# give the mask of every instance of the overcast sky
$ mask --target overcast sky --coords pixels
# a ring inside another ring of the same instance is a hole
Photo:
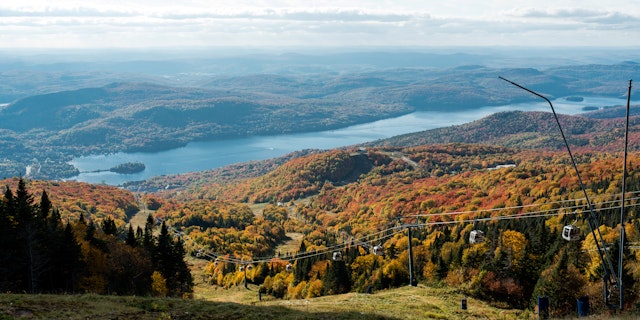
[[[636,46],[640,44],[640,0],[595,1],[591,0],[539,0],[531,1],[509,0],[330,0],[326,1],[304,0],[260,0],[256,1],[236,0],[215,1],[177,0],[2,0],[0,4],[0,48],[121,48],[238,46],[247,47],[283,47],[420,46]]]

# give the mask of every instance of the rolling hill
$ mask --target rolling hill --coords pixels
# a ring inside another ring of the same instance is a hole
[[[397,136],[364,144],[368,146],[416,146],[420,145],[458,142],[497,145],[514,148],[543,149],[563,149],[564,145],[556,122],[550,112],[531,112],[512,111],[497,113],[470,123]],[[559,115],[560,122],[567,137],[574,148],[594,148],[604,151],[621,150],[621,144],[624,131],[624,119],[607,117],[602,119],[600,114],[608,114],[615,111],[604,110],[577,116]],[[640,138],[636,132],[640,123],[638,117],[634,116],[630,120],[631,131],[630,138],[632,150],[638,148],[638,142]]]
[[[525,83],[531,88],[553,97],[572,95],[595,95],[617,97],[624,95],[623,83],[640,69],[637,63],[626,62],[620,64],[555,67],[541,70],[529,68],[492,68],[475,65],[440,69],[432,68],[400,68],[380,69],[370,68],[351,73],[287,74],[251,74],[213,77],[200,76],[197,85],[185,86],[167,85],[167,81],[123,82],[27,96],[0,107],[0,160],[0,176],[7,177],[25,175],[27,165],[38,169],[31,172],[34,178],[57,178],[73,176],[78,171],[66,162],[73,156],[113,152],[156,151],[174,148],[196,141],[326,130],[397,116],[419,110],[463,110],[534,100],[531,96],[516,90],[506,90],[498,75]],[[54,77],[53,82],[62,80]]]

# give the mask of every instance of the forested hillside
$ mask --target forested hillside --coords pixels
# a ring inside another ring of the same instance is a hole
[[[27,189],[38,199],[44,191],[48,196],[55,208],[65,220],[73,221],[78,220],[81,215],[99,225],[107,218],[111,218],[119,228],[122,228],[131,217],[139,211],[138,202],[135,195],[128,191],[118,188],[102,185],[97,185],[71,181],[66,182],[35,180],[23,180]],[[17,177],[12,179],[0,180],[0,185],[8,189],[17,189],[20,181]]]
[[[171,81],[121,82],[91,86],[95,82],[87,81],[87,87],[30,95],[0,106],[0,177],[27,176],[38,178],[60,178],[77,175],[77,169],[67,163],[73,156],[114,152],[154,151],[171,149],[196,141],[327,130],[403,115],[415,111],[459,111],[536,100],[531,96],[516,90],[504,90],[505,83],[497,78],[501,76],[525,83],[531,88],[551,97],[583,95],[610,97],[624,97],[624,82],[640,69],[639,64],[627,62],[614,65],[569,66],[544,69],[469,66],[450,68],[374,69],[340,73],[327,72],[314,74],[257,74],[211,77],[186,85],[169,85]],[[42,79],[38,78],[33,81],[38,84]]]
[[[247,281],[259,285],[263,294],[292,299],[354,291],[365,292],[406,285],[410,279],[425,285],[448,286],[501,307],[533,309],[536,296],[550,295],[553,314],[559,316],[574,311],[576,298],[589,295],[594,310],[603,310],[602,289],[603,270],[587,220],[589,212],[575,174],[564,150],[515,148],[477,144],[454,143],[402,147],[375,147],[313,152],[295,157],[261,174],[251,170],[240,180],[218,177],[216,184],[192,179],[191,187],[144,195],[141,199],[163,225],[158,236],[150,231],[156,223],[150,218],[144,230],[127,229],[126,221],[135,210],[136,200],[130,192],[115,188],[70,182],[29,182],[20,186],[19,180],[7,180],[3,204],[12,204],[12,189],[24,197],[26,188],[45,191],[56,214],[46,220],[60,236],[72,232],[80,250],[77,279],[67,279],[65,287],[35,285],[24,273],[19,284],[4,279],[5,286],[18,286],[21,290],[48,292],[52,290],[157,294],[186,292],[180,278],[171,278],[159,263],[164,259],[153,254],[135,264],[145,271],[141,284],[118,283],[132,273],[118,273],[118,263],[103,269],[94,261],[132,261],[125,257],[144,257],[143,252],[179,252],[210,260],[205,272],[207,284],[229,288]],[[605,245],[617,253],[620,226],[621,154],[582,146],[575,153]],[[636,217],[637,192],[640,187],[640,153],[630,153],[627,204],[627,243],[640,242],[639,222]],[[637,299],[638,258],[633,244],[625,250],[625,299],[630,306]],[[21,240],[25,224],[3,208],[4,221],[17,221],[6,234]],[[567,241],[561,236],[564,225],[580,227],[580,240]],[[278,248],[296,234],[303,236],[296,250]],[[252,202],[269,202],[258,210],[248,207]],[[409,241],[412,245],[413,265],[409,268]],[[47,240],[51,232],[33,233]],[[30,213],[46,206],[33,204]],[[161,243],[174,249],[160,250]],[[161,290],[162,278],[169,291]],[[47,273],[41,273],[38,279],[47,279]],[[603,150],[616,141],[608,140]],[[474,238],[480,230],[485,237]],[[11,274],[20,274],[16,265]],[[29,270],[28,258],[22,265]]]
[[[512,111],[493,114],[482,119],[461,125],[435,129],[393,137],[364,144],[368,146],[417,146],[427,144],[450,143],[455,142],[488,144],[516,148],[558,150],[565,147],[552,113],[548,112],[530,112]],[[624,141],[624,119],[619,117],[602,119],[598,117],[559,115],[559,119],[562,125],[571,145],[577,150],[617,151],[622,150]],[[640,118],[635,116],[630,119],[630,148],[634,150],[638,149],[640,138],[638,131],[640,124]]]
[[[160,201],[160,212],[164,220],[189,235],[188,247],[198,256],[211,260],[207,273],[211,284],[225,287],[242,284],[245,274],[250,283],[261,284],[265,293],[284,298],[301,298],[352,291],[362,292],[409,284],[407,226],[412,226],[413,276],[419,283],[450,286],[503,307],[533,308],[537,296],[550,295],[554,314],[561,315],[574,310],[577,297],[588,295],[595,310],[602,308],[602,267],[587,223],[588,209],[565,151],[517,149],[456,143],[402,148],[392,147],[331,151],[294,159],[262,176],[222,185],[200,184],[192,190],[163,194],[172,198]],[[619,236],[619,204],[621,185],[621,154],[582,149],[575,154],[606,244],[615,249]],[[636,216],[637,191],[640,187],[639,154],[634,152],[629,160],[627,243],[640,241]],[[628,303],[636,300],[638,259],[634,249],[625,250],[625,293]],[[274,245],[284,240],[281,230],[303,234],[303,240],[296,252],[279,252]],[[252,223],[247,208],[229,209],[228,201],[271,201]],[[561,236],[563,227],[570,224],[581,228],[580,241],[566,241]],[[485,241],[470,242],[473,230],[483,231]],[[358,172],[358,179],[344,179],[350,172]]]
[[[37,203],[27,186],[26,180],[19,179],[15,188],[6,187],[0,202],[0,242],[2,246],[0,253],[0,288],[1,292],[30,293],[86,293],[132,295],[181,296],[190,294],[193,286],[192,277],[184,259],[186,253],[181,239],[175,239],[164,223],[156,233],[155,220],[149,215],[143,230],[140,226],[135,231],[130,223],[127,230],[124,224],[128,218],[122,210],[123,205],[127,208],[133,207],[131,203],[127,204],[129,193],[122,191],[111,195],[107,195],[106,188],[102,188],[102,194],[93,192],[94,186],[83,185],[89,192],[76,188],[79,184],[69,183],[51,188],[50,192],[57,196],[50,198],[46,190],[42,191]],[[78,206],[70,206],[68,202],[75,202]],[[87,209],[86,203],[94,203]]]

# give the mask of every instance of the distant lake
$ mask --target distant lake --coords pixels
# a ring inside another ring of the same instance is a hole
[[[143,162],[147,167],[143,172],[132,174],[118,174],[111,172],[86,172],[68,180],[119,185],[128,181],[145,180],[154,176],[209,170],[236,163],[267,159],[281,156],[291,152],[306,149],[329,149],[357,144],[403,134],[467,123],[497,112],[517,110],[528,111],[550,111],[548,104],[544,101],[533,103],[525,103],[491,107],[484,107],[456,112],[421,111],[398,117],[348,127],[340,129],[309,133],[303,133],[253,137],[228,140],[190,143],[183,147],[155,153],[120,153],[84,156],[73,159],[70,163],[83,172],[106,169],[125,162]],[[582,113],[584,107],[600,107],[620,105],[626,105],[626,99],[621,99],[594,97],[585,97],[582,102],[569,101],[563,98],[552,101],[557,113],[564,114],[575,114]]]

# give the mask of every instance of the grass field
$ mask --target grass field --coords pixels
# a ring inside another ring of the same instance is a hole
[[[300,300],[284,300],[266,299],[258,301],[257,291],[248,290],[243,287],[226,290],[219,289],[212,301],[200,299],[187,300],[162,298],[101,296],[95,295],[36,295],[6,294],[0,295],[0,319],[22,318],[27,319],[224,319],[228,320],[233,319],[508,319],[529,318],[527,314],[517,311],[495,309],[472,299],[468,299],[468,310],[462,310],[460,304],[461,295],[445,290],[420,287],[401,288],[369,294],[352,293],[321,298]]]
[[[452,289],[427,287],[422,285],[415,287],[408,286],[375,292],[371,294],[354,293],[299,300],[279,300],[265,295],[260,302],[257,292],[257,286],[251,284],[248,289],[241,287],[226,289],[205,286],[201,281],[195,285],[194,299],[104,296],[94,295],[44,295],[0,294],[0,319],[223,319],[227,320],[240,319],[328,319],[332,320],[349,319],[530,319],[538,319],[537,315],[531,311],[507,310],[493,307],[482,301],[466,297]],[[587,319],[637,319],[637,315],[592,315]],[[467,309],[463,310],[461,306],[461,299],[466,299]],[[564,319],[576,319],[570,316]]]
[[[450,289],[430,288],[421,285],[417,287],[404,287],[376,292],[372,294],[351,293],[303,300],[281,300],[265,295],[260,300],[258,294],[258,286],[250,284],[247,289],[242,286],[225,289],[205,284],[202,276],[206,261],[198,259],[188,258],[194,277],[194,299],[188,299],[86,295],[44,295],[0,294],[0,319],[228,319],[329,319],[333,320],[348,319],[535,319],[533,314],[517,310],[503,310],[492,307],[483,302],[468,298]],[[461,299],[467,299],[467,310],[461,310]]]

